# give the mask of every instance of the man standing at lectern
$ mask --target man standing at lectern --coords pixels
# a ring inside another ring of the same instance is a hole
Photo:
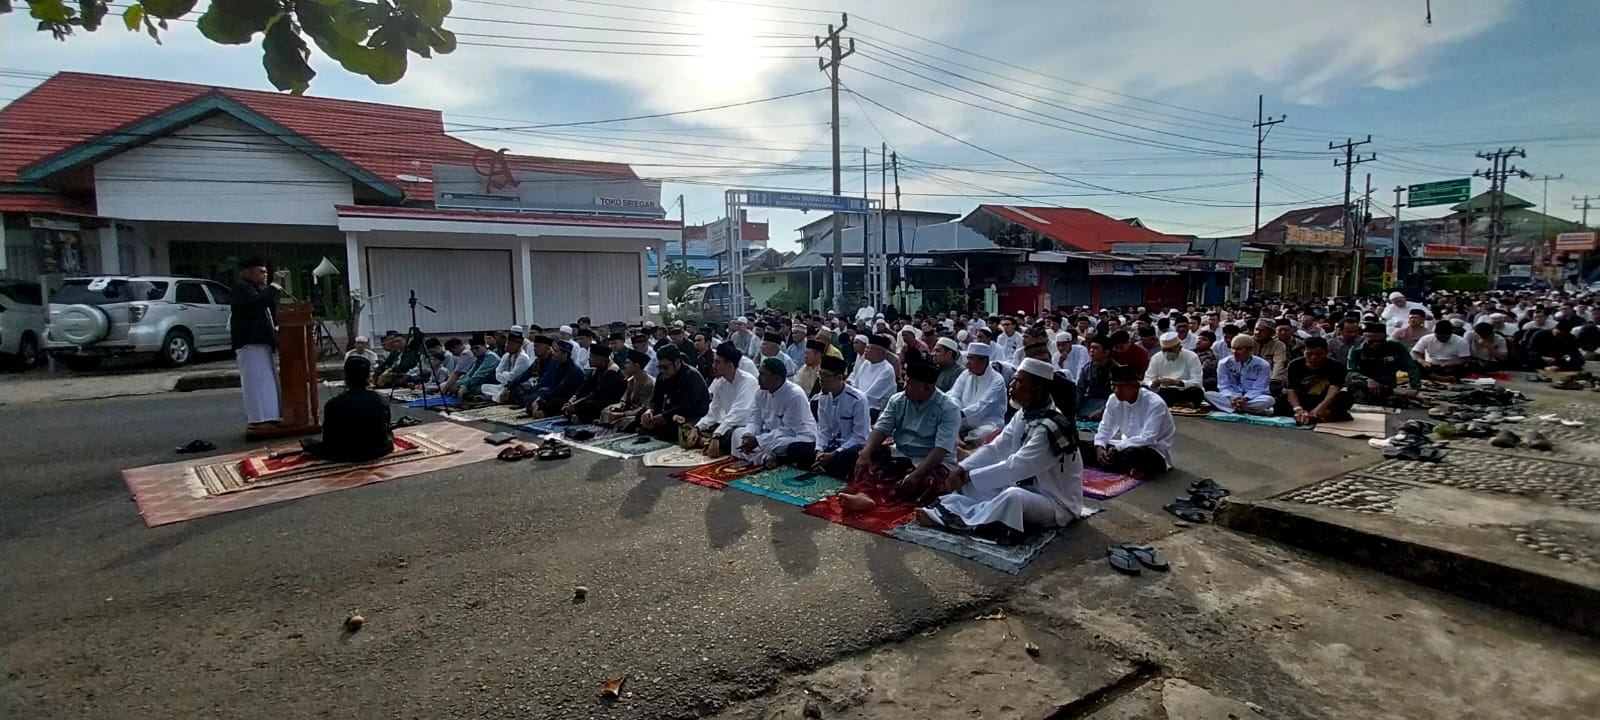
[[[259,430],[263,425],[279,423],[281,419],[278,385],[273,357],[277,333],[275,313],[278,300],[283,293],[282,282],[288,275],[288,270],[279,270],[272,275],[272,283],[268,284],[268,272],[264,262],[252,258],[241,263],[242,279],[234,288],[232,294],[230,327],[232,346],[236,353],[249,430]]]

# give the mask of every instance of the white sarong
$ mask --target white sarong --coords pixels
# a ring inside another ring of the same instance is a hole
[[[274,422],[281,420],[280,399],[272,346],[264,344],[243,345],[236,353],[248,423]]]

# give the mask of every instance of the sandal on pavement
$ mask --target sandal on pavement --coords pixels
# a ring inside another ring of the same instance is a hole
[[[1134,554],[1125,548],[1117,547],[1109,547],[1107,551],[1108,560],[1111,566],[1118,572],[1129,575],[1141,575],[1141,564]]]
[[[215,445],[208,441],[201,439],[195,439],[189,443],[176,449],[176,452],[180,454],[188,454],[211,451],[215,449]]]
[[[497,456],[499,460],[511,462],[519,461],[534,456],[536,452],[534,448],[519,443],[502,449]]]
[[[1205,512],[1196,507],[1187,499],[1180,499],[1163,507],[1164,510],[1186,522],[1201,524],[1209,523],[1209,518]]]
[[[570,458],[572,453],[571,448],[560,441],[551,439],[546,441],[537,451],[536,454],[537,459],[541,461],[556,460]]]
[[[1165,572],[1170,570],[1170,565],[1160,553],[1152,546],[1127,543],[1119,547],[1128,552],[1144,567],[1154,571]]]

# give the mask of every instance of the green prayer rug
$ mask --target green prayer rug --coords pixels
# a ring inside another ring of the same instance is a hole
[[[781,466],[734,480],[728,486],[797,506],[803,506],[816,502],[841,491],[845,488],[845,483],[823,474],[787,466]]]

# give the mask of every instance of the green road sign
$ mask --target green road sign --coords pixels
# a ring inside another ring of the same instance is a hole
[[[1470,199],[1470,178],[1457,179],[1412,185],[1408,187],[1407,207],[1418,207],[1465,202]]]

